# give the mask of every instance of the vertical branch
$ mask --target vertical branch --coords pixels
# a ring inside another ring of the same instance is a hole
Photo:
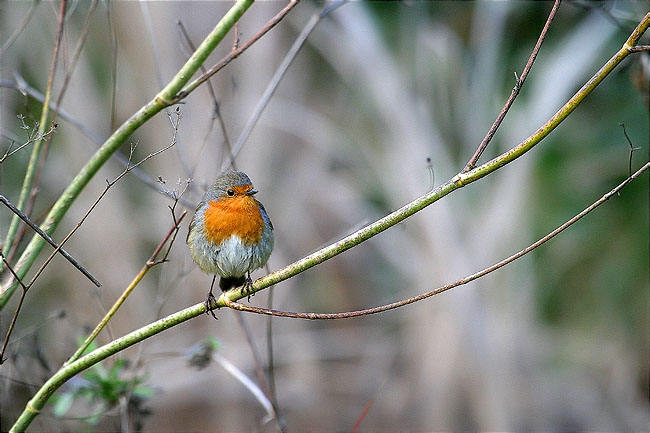
[[[516,82],[509,98],[486,135],[473,155],[461,173],[466,173],[475,167],[478,160],[493,137],[519,93],[525,81],[541,47],[541,45],[560,5],[561,0],[556,0],[532,52],[520,76],[518,78],[515,72]]]
[[[44,101],[39,122],[38,137],[34,144],[17,204],[18,209],[23,210],[33,186],[40,157],[43,147],[43,136],[47,129],[50,103],[54,78],[56,71],[62,37],[67,0],[62,0],[60,6],[58,28],[49,73]],[[13,243],[19,224],[19,216],[13,215],[4,243],[5,254]],[[0,270],[2,270],[2,264],[0,264]]]
[[[74,178],[53,206],[42,224],[43,230],[47,233],[53,232],[80,193],[103,165],[131,135],[136,130],[152,117],[166,107],[176,98],[178,93],[236,22],[249,8],[253,4],[253,0],[239,0],[230,9],[201,44],[190,58],[168,84],[149,102],[142,107],[121,125],[106,141]],[[32,265],[44,245],[44,240],[34,235],[14,267],[16,274],[22,279]],[[10,298],[16,287],[15,281],[11,280],[0,288],[0,308],[2,308]]]

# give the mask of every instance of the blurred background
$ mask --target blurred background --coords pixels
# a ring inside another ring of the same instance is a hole
[[[273,318],[274,375],[278,406],[289,430],[350,431],[370,403],[361,430],[646,430],[648,425],[648,173],[549,243],[512,264],[477,281],[407,307],[372,316],[332,322]],[[323,18],[298,53],[235,162],[251,178],[275,226],[275,248],[268,265],[274,271],[380,218],[433,188],[428,157],[438,186],[463,168],[496,117],[527,60],[551,8],[551,2],[349,2]],[[628,177],[629,145],[619,124],[623,122],[634,147],[633,170],[641,166],[648,156],[648,55],[630,55],[545,141],[513,163],[447,197],[360,246],[274,287],[273,307],[293,311],[338,312],[381,305],[426,292],[491,265],[539,239]],[[256,382],[252,352],[234,311],[220,310],[217,321],[206,315],[177,326],[125,351],[65,384],[30,426],[32,430],[252,431],[277,429],[253,394],[217,361],[196,369],[187,360],[207,338],[219,343],[218,355]],[[60,367],[139,271],[173,223],[168,198],[131,173],[114,185],[65,248],[104,283],[99,289],[58,256],[27,295],[0,372],[1,430],[7,431],[38,387]],[[199,44],[232,4],[225,2],[99,2],[90,21],[88,36],[62,104],[69,120],[59,117],[40,180],[32,216],[39,222],[101,142],[173,77],[190,54],[177,22],[181,20],[194,44]],[[205,299],[211,279],[193,264],[184,241],[195,204],[218,173],[227,154],[223,132],[206,85],[183,100],[176,145],[139,166],[143,173],[164,189],[184,191],[187,215],[166,263],[152,268],[98,339],[99,345]],[[574,2],[562,4],[525,86],[480,162],[485,162],[529,136],[578,90],[621,46],[649,8],[647,2]],[[44,93],[56,33],[59,2],[42,2],[14,43],[0,56],[0,153],[27,140],[19,114],[30,127],[40,115],[41,104],[17,90],[20,81]],[[304,1],[262,39],[211,79],[230,143],[236,142],[289,48],[312,17],[330,3]],[[124,166],[114,157],[107,162],[72,206],[53,237],[62,240]],[[56,98],[89,11],[90,2],[70,2],[54,89]],[[162,112],[131,136],[136,162],[169,144],[175,132]],[[32,145],[0,164],[0,192],[16,204]],[[246,41],[287,3],[255,3],[238,23],[241,42]],[[34,6],[34,2],[0,2],[0,43],[5,44]],[[267,359],[267,318],[248,314],[244,317],[264,365]],[[209,68],[232,49],[232,31],[204,64]],[[3,339],[18,301],[18,291],[0,314]],[[109,375],[120,392],[108,399],[96,389]],[[5,207],[0,208],[0,240],[5,238],[12,215]],[[253,305],[267,306],[268,289],[250,299]],[[46,245],[36,266],[52,251]],[[128,157],[129,143],[118,152]]]

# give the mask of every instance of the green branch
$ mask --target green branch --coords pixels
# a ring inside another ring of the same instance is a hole
[[[56,202],[44,221],[41,227],[45,232],[51,235],[68,210],[81,192],[97,172],[114,152],[145,122],[166,107],[182,87],[186,84],[212,51],[225,36],[247,9],[253,4],[253,0],[239,0],[221,20],[174,77],[153,99],[134,114],[113,133],[79,172]],[[40,236],[34,235],[30,242],[14,266],[14,270],[19,278],[23,278],[29,270],[45,243]],[[17,282],[10,279],[0,290],[0,310],[6,304],[15,290]]]
[[[564,120],[595,88],[610,72],[630,54],[635,52],[634,47],[650,25],[650,13],[648,13],[636,28],[619,51],[554,115],[532,135],[516,146],[491,160],[465,173],[461,172],[443,184],[392,213],[329,246],[322,249],[296,262],[255,281],[252,288],[247,293],[237,289],[223,294],[217,299],[215,307],[226,307],[223,297],[227,296],[232,301],[242,298],[250,292],[251,294],[294,276],[339,254],[397,224],[457,189],[484,177],[521,156],[542,140]]]
[[[58,54],[62,39],[66,1],[62,1],[60,6],[59,19],[59,24],[47,82],[43,105],[39,122],[37,135],[23,181],[23,183],[16,206],[19,210],[24,211],[27,200],[32,190],[43,148],[43,142],[48,126],[47,124],[50,113],[50,103],[55,73],[58,60]],[[8,256],[15,239],[20,220],[17,214],[14,214],[11,221],[4,243],[4,255]],[[0,272],[3,268],[3,264],[0,262]]]
[[[205,311],[205,306],[201,304],[183,310],[130,333],[93,351],[74,362],[62,368],[47,381],[42,386],[27,404],[23,412],[11,428],[11,432],[25,431],[31,422],[44,406],[51,395],[69,379],[80,372],[116,353],[129,347],[147,338],[199,315]]]
[[[648,13],[621,49],[547,122],[532,135],[509,151],[466,173],[459,174],[430,192],[366,227],[288,266],[255,281],[250,293],[256,292],[300,273],[353,247],[393,226],[452,192],[489,174],[519,157],[536,145],[567,117],[584,98],[628,55],[634,51],[634,46],[650,24],[650,13]],[[206,305],[202,303],[187,308],[134,331],[95,350],[60,370],[42,386],[30,401],[10,431],[24,431],[45,404],[48,398],[62,385],[73,376],[100,361],[145,339],[206,312]],[[236,289],[222,294],[214,306],[221,307],[226,306],[224,296],[233,301],[243,298],[249,293]]]

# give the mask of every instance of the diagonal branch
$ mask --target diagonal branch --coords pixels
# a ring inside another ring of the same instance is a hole
[[[75,200],[91,179],[103,165],[131,135],[135,131],[149,119],[169,105],[183,86],[187,83],[200,66],[237,21],[254,2],[250,0],[238,0],[224,16],[175,76],[154,98],[142,107],[121,125],[103,144],[74,178],[53,206],[42,224],[42,229],[47,233],[52,233]],[[38,236],[34,236],[14,266],[15,273],[21,278],[26,274],[44,245],[44,241]],[[0,287],[0,309],[8,302],[16,287],[15,279],[10,279],[7,283]],[[50,105],[46,101],[45,108]]]
[[[171,102],[170,100],[170,104],[176,103],[185,98],[190,93],[207,80],[235,59],[256,42],[276,25],[298,4],[299,0],[291,0],[289,4],[264,25],[258,32],[245,43],[238,48],[233,50],[227,55],[222,58],[218,63],[213,66],[202,75],[185,86]]]
[[[469,171],[475,167],[478,160],[495,134],[520,91],[525,81],[541,47],[551,23],[553,20],[560,5],[561,0],[556,0],[532,52],[520,76],[518,77],[509,97],[504,106],[486,135],[475,152],[466,165],[462,172],[464,173]]]
[[[252,292],[242,293],[241,288],[229,291],[222,295],[212,307],[220,307],[288,278],[316,265],[353,247],[400,222],[450,193],[489,174],[524,154],[545,137],[566,118],[587,95],[624,59],[633,51],[632,49],[650,25],[650,14],[648,12],[620,50],[547,122],[532,135],[509,151],[466,173],[460,173],[427,194],[409,203],[396,211],[335,243],[284,268],[253,282]],[[70,378],[100,361],[143,340],[205,313],[207,307],[201,302],[140,328],[97,349],[64,367],[47,380],[27,404],[22,413],[12,427],[11,431],[24,431],[43,407],[50,396]],[[650,167],[648,162],[634,175],[612,191],[617,191]],[[612,195],[606,194],[603,201],[608,199]],[[223,300],[227,294],[228,301]]]
[[[98,287],[102,285],[97,279],[66,251],[62,248],[46,233],[26,215],[13,205],[7,198],[0,194],[0,201],[22,220],[31,228],[35,231],[53,247],[73,265],[80,271]]]
[[[468,283],[484,276],[516,260],[545,243],[572,225],[615,195],[628,184],[650,168],[650,161],[620,184],[605,194],[600,198],[575,216],[529,246],[489,267],[431,291],[407,299],[372,308],[340,313],[298,313],[255,307],[231,301],[227,295],[221,297],[227,306],[236,310],[283,317],[307,319],[311,320],[320,319],[339,319],[356,317],[374,314],[398,308],[439,294],[454,288]]]
[[[50,115],[50,102],[52,95],[52,89],[58,61],[64,26],[67,0],[62,0],[59,9],[59,18],[57,33],[49,71],[44,103],[42,107],[40,121],[39,119],[38,139],[35,141],[27,168],[23,179],[23,183],[16,207],[21,210],[25,210],[26,204],[37,176],[37,171],[43,147],[43,139],[48,123],[47,121]],[[15,214],[11,220],[7,234],[4,243],[4,254],[6,255],[14,243],[19,223],[19,217]],[[19,269],[13,269],[22,277]],[[0,271],[4,267],[0,262]],[[42,239],[38,238],[41,242],[42,246]],[[31,212],[26,211],[27,215]]]

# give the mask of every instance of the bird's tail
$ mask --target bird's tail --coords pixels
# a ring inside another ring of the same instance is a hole
[[[222,291],[227,291],[233,288],[241,286],[247,281],[245,276],[240,277],[221,277],[219,282],[219,286]]]

